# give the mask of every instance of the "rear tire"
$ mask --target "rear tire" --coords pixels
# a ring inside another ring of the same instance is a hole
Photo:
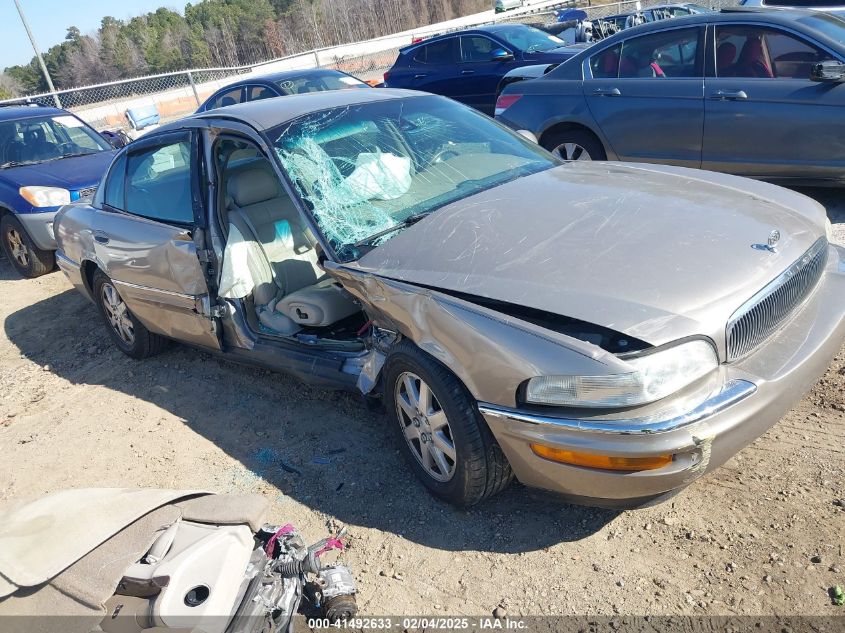
[[[514,478],[509,463],[477,408],[476,402],[456,376],[409,341],[405,340],[397,345],[389,356],[385,372],[385,404],[401,448],[412,470],[431,493],[444,500],[459,506],[471,506],[503,490]]]
[[[164,350],[168,344],[168,339],[150,332],[128,309],[119,294],[114,283],[107,275],[98,269],[94,275],[92,286],[94,299],[107,327],[112,339],[121,351],[132,358],[141,359],[153,356]]]
[[[0,220],[0,240],[5,255],[19,274],[25,278],[35,278],[43,275],[53,270],[55,266],[55,256],[53,251],[39,249],[28,235],[21,222],[10,213],[3,216]]]
[[[600,140],[591,132],[581,129],[570,129],[546,135],[542,140],[541,144],[544,148],[565,160],[598,160],[602,161],[607,159],[606,152]]]

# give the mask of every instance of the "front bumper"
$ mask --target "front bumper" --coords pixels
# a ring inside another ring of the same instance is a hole
[[[832,245],[827,269],[813,294],[782,329],[747,358],[720,367],[718,380],[721,385],[710,397],[679,413],[677,403],[666,402],[664,407],[670,414],[609,421],[595,418],[575,419],[479,403],[479,408],[510,462],[517,478],[524,484],[558,492],[581,503],[618,507],[639,505],[682,488],[709,471],[715,469],[775,424],[803,395],[826,369],[845,339],[845,250]],[[624,457],[648,457],[672,453],[675,459],[664,468],[634,472],[619,472],[562,464],[539,457],[529,448],[532,443],[581,452]]]
[[[14,215],[23,225],[29,236],[38,248],[44,250],[55,250],[57,246],[54,233],[53,224],[54,219],[59,207],[55,207],[45,211],[30,213],[22,213]]]

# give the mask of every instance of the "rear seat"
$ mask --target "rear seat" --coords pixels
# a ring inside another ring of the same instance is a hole
[[[290,198],[280,187],[276,175],[267,165],[250,167],[231,174],[227,182],[227,213],[229,222],[239,230],[245,239],[257,242],[266,260],[255,268],[261,270],[260,278],[254,279],[255,285],[253,296],[261,324],[283,334],[292,334],[303,326],[328,326],[359,311],[359,307],[350,296],[321,269],[318,263],[315,245],[301,223],[299,214]]]

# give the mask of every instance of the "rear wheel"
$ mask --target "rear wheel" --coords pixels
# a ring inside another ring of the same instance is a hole
[[[93,294],[97,305],[108,327],[110,335],[120,350],[132,358],[141,359],[158,354],[166,347],[168,340],[160,335],[149,332],[143,324],[131,313],[118,292],[114,283],[106,274],[99,270],[94,274],[93,285]]]
[[[55,267],[55,257],[53,252],[39,249],[30,238],[20,221],[11,214],[5,214],[0,221],[0,239],[4,253],[20,275],[26,278],[36,278],[49,272]]]
[[[606,153],[602,144],[597,137],[588,131],[580,129],[572,129],[550,134],[542,140],[542,146],[563,160],[572,161],[606,160]]]
[[[408,341],[402,341],[391,354],[385,371],[385,403],[397,434],[398,440],[410,466],[422,483],[436,496],[456,505],[470,506],[504,489],[512,479],[512,472],[507,460],[478,410],[476,403],[456,376]]]

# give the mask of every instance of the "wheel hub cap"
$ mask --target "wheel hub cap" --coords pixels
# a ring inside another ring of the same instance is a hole
[[[23,267],[27,267],[29,263],[29,251],[21,236],[16,229],[9,229],[7,236],[7,240],[12,257]]]
[[[124,343],[131,346],[134,341],[134,326],[126,306],[117,292],[114,286],[109,283],[104,283],[101,292],[103,306],[108,320],[111,327]]]
[[[428,385],[417,374],[405,372],[400,375],[395,388],[395,398],[398,417],[403,434],[414,456],[429,476],[438,481],[445,482],[450,480],[454,475],[456,464],[456,451],[451,429],[445,414],[437,398]]]
[[[555,148],[554,153],[564,160],[573,161],[588,161],[592,160],[588,151],[583,147],[576,143],[570,143],[564,143]]]

